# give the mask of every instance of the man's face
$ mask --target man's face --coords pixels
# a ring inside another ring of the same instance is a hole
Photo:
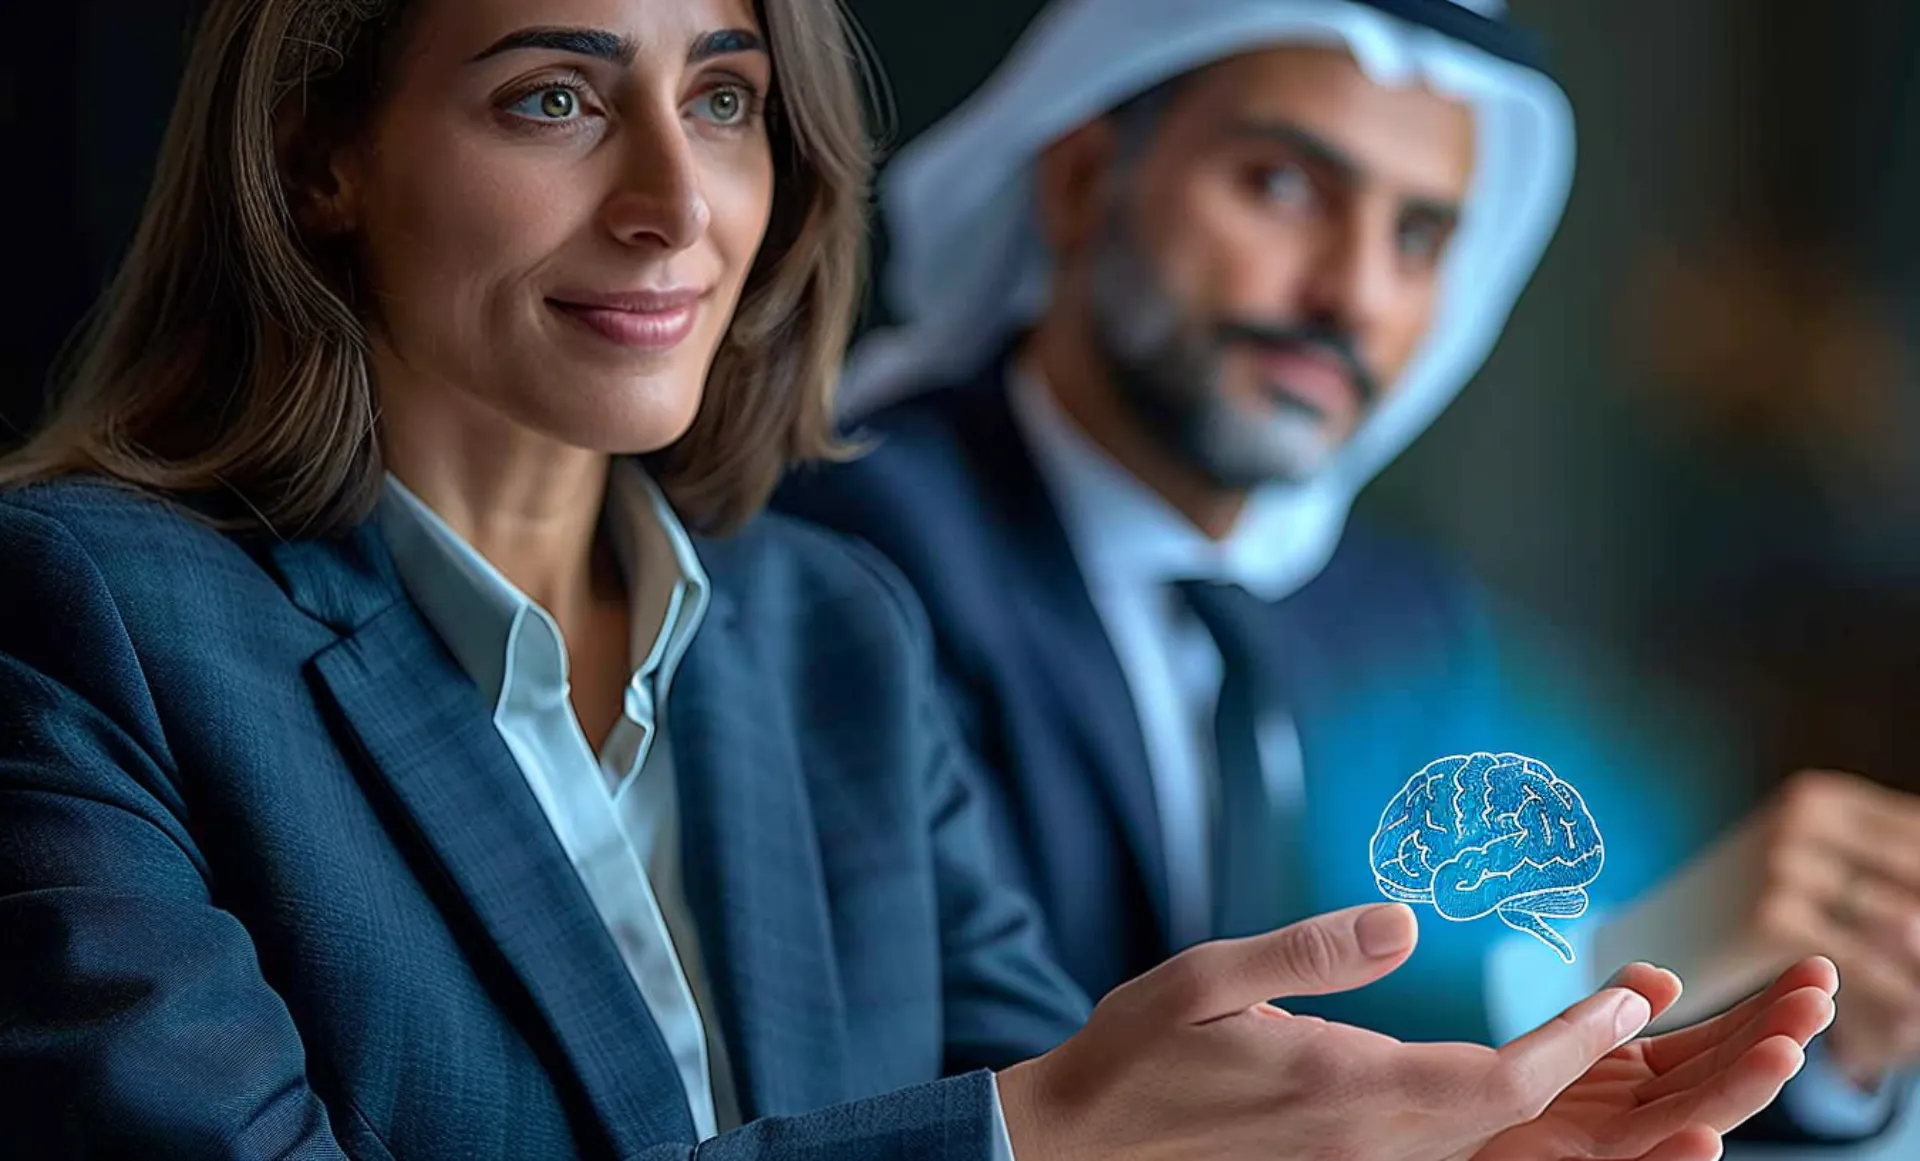
[[[1435,310],[1439,266],[1469,184],[1475,151],[1471,111],[1424,88],[1384,88],[1370,81],[1348,54],[1320,48],[1285,47],[1234,58],[1185,78],[1143,128],[1121,123],[1112,184],[1084,258],[1094,339],[1119,399],[1168,450],[1221,486],[1236,488],[1307,477],[1323,467],[1394,384],[1423,337]]]

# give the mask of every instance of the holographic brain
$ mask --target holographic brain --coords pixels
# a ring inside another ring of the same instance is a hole
[[[1370,862],[1379,888],[1390,900],[1432,904],[1444,918],[1463,922],[1495,914],[1510,927],[1540,939],[1571,964],[1576,956],[1571,946],[1546,920],[1578,918],[1589,906],[1585,888],[1599,877],[1605,857],[1600,833],[1580,794],[1541,761],[1516,754],[1475,753],[1438,759],[1413,776],[1385,808],[1370,846]]]

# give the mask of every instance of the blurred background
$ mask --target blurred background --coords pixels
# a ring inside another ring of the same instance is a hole
[[[1512,1],[1516,18],[1543,31],[1581,121],[1580,169],[1567,219],[1493,360],[1453,409],[1365,496],[1362,514],[1419,534],[1462,557],[1499,590],[1579,643],[1611,650],[1642,683],[1717,709],[1727,764],[1756,794],[1771,776],[1804,764],[1856,769],[1920,790],[1910,711],[1920,681],[1920,179],[1920,7],[1865,0]],[[11,307],[0,318],[0,444],[15,439],[39,411],[48,366],[118,259],[137,213],[181,58],[190,0],[70,0],[10,7],[0,99],[9,157]],[[985,75],[1038,7],[1036,0],[972,0],[965,4],[853,0],[891,80],[894,144],[927,127]]]

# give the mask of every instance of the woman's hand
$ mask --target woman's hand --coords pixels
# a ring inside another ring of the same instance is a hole
[[[1554,1100],[1540,1116],[1503,1133],[1472,1155],[1475,1161],[1579,1161],[1603,1158],[1654,1161],[1713,1161],[1721,1155],[1720,1137],[1770,1102],[1801,1065],[1804,1045],[1833,1020],[1838,975],[1832,963],[1820,957],[1799,962],[1777,978],[1768,990],[1715,1019],[1661,1036],[1633,1041],[1608,1054]],[[1679,997],[1679,978],[1658,969],[1634,964],[1613,981],[1650,998],[1656,1017]]]
[[[1139,1161],[1202,1156],[1221,1159],[1350,1156],[1389,1161],[1435,1161],[1463,1157],[1506,1158],[1638,1156],[1610,1151],[1621,1141],[1670,1150],[1660,1161],[1712,1156],[1720,1133],[1760,1109],[1800,1064],[1800,1048],[1828,1018],[1831,965],[1802,966],[1737,1014],[1662,1038],[1621,1047],[1679,995],[1673,975],[1639,964],[1544,1027],[1498,1050],[1472,1044],[1407,1044],[1363,1029],[1288,1014],[1268,998],[1329,993],[1362,986],[1397,968],[1412,951],[1417,927],[1409,909],[1385,904],[1315,918],[1264,936],[1198,946],[1108,995],[1081,1033],[1051,1053],[1000,1074],[1002,1106],[1020,1161]]]

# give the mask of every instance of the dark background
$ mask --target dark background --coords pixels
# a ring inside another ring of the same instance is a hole
[[[1916,422],[1915,338],[1920,335],[1920,7],[1875,0],[1609,0],[1515,0],[1515,13],[1544,32],[1581,124],[1580,172],[1565,224],[1493,360],[1456,406],[1363,499],[1362,515],[1417,532],[1466,559],[1495,585],[1579,640],[1622,654],[1649,678],[1705,692],[1725,709],[1758,778],[1806,763],[1864,769],[1888,781],[1920,789],[1920,751],[1910,729],[1920,680],[1920,422]],[[49,363],[110,272],[136,217],[182,55],[189,0],[71,0],[63,4],[12,4],[0,78],[11,287],[0,349],[0,445],[33,422]],[[982,78],[1038,6],[1030,0],[856,0],[853,7],[891,78],[895,143],[924,128]]]

